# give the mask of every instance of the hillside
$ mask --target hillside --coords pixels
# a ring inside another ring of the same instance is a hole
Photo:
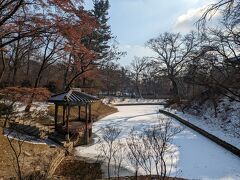
[[[173,112],[178,115],[184,118],[190,122],[207,131],[236,146],[240,149],[240,102],[234,101],[226,97],[219,97],[217,101],[216,112],[217,117],[215,114],[215,110],[213,104],[209,99],[202,103],[198,100],[193,101],[188,107],[184,109],[184,112],[178,108],[170,108],[169,111]]]

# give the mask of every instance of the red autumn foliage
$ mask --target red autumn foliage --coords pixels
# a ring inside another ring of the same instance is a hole
[[[4,7],[5,12],[9,15],[8,19],[0,24],[0,50],[6,54],[5,52],[11,52],[11,45],[18,48],[18,44],[23,44],[23,42],[18,42],[21,40],[25,42],[29,40],[33,45],[38,45],[39,49],[36,50],[39,55],[44,57],[31,58],[47,62],[39,62],[40,64],[37,77],[34,77],[36,86],[33,86],[38,88],[39,80],[46,68],[58,61],[52,60],[51,57],[68,64],[68,68],[69,72],[67,78],[66,85],[69,86],[81,75],[81,76],[86,72],[96,69],[96,62],[98,58],[92,47],[92,36],[100,26],[97,20],[88,10],[84,10],[83,4],[83,0],[24,0],[17,4],[17,1],[7,0],[6,3],[9,2],[9,6]],[[0,82],[3,82],[5,72],[7,71],[5,60],[0,58],[4,67],[0,74]],[[20,59],[16,56],[16,64],[21,64]],[[55,39],[60,39],[57,43],[57,47],[53,46],[54,42],[56,45]],[[15,80],[9,83],[13,86],[15,85]],[[45,56],[44,51],[50,53]],[[69,57],[71,57],[71,62],[68,63]],[[4,3],[0,4],[0,10]],[[43,47],[47,47],[45,51]],[[26,60],[26,57],[21,58]],[[8,13],[12,11],[15,13]],[[53,47],[56,49],[53,51]],[[13,67],[17,69],[18,67]]]
[[[91,48],[89,44],[90,42],[86,43],[86,39],[90,39],[95,30],[99,27],[99,25],[96,19],[90,15],[88,11],[84,10],[83,5],[82,6],[83,1],[66,0],[62,1],[56,0],[40,0],[43,6],[48,9],[48,16],[55,31],[57,33],[64,39],[64,49],[66,56],[61,60],[68,62],[71,57],[71,63],[69,63],[69,68],[72,70],[68,78],[70,79],[67,86],[70,86],[73,81],[78,77],[87,71],[95,68],[94,63],[97,58],[95,52]],[[56,10],[56,14],[50,10],[54,7]]]

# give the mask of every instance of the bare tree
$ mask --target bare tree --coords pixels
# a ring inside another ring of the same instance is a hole
[[[121,131],[119,128],[109,125],[102,129],[102,142],[100,146],[100,156],[102,156],[105,161],[106,159],[107,163],[108,175],[108,179],[112,178],[111,177],[111,168],[110,170],[111,162],[112,164],[115,157],[115,163],[116,161],[117,156],[116,154],[119,150],[119,142],[116,141],[119,136],[121,132]],[[121,157],[120,159],[120,163],[122,161]],[[119,171],[119,166],[118,169]]]
[[[192,62],[188,65],[189,67],[185,77],[186,77],[185,82],[202,86],[207,88],[211,96],[222,95],[226,96],[233,100],[240,101],[240,95],[238,91],[240,87],[239,80],[238,80],[240,76],[239,72],[239,51],[238,53],[239,46],[238,41],[234,37],[231,30],[227,27],[230,27],[224,23],[222,26],[222,30],[213,29],[209,29],[205,35],[203,46],[197,51],[195,56],[192,56]]]
[[[147,46],[151,48],[156,54],[156,57],[153,58],[154,63],[159,67],[159,73],[163,74],[164,75],[171,81],[173,94],[176,97],[178,97],[179,93],[177,82],[177,76],[178,78],[181,74],[186,64],[186,63],[190,61],[190,57],[194,49],[198,47],[199,41],[194,32],[191,33],[183,37],[178,33],[179,34],[168,33],[160,34],[158,37],[151,39],[147,42]]]
[[[240,4],[239,0],[219,0],[219,1],[208,6],[205,10],[201,17],[197,22],[197,26],[199,30],[206,30],[206,27],[207,21],[211,20],[211,19],[217,11],[221,11],[224,17],[224,19],[231,19],[232,22],[239,24],[240,10]]]
[[[170,175],[173,164],[173,160],[175,151],[173,146],[172,141],[175,136],[182,131],[182,128],[173,124],[171,120],[167,119],[162,119],[158,116],[158,124],[144,129],[143,131],[137,132],[132,129],[127,140],[127,144],[130,151],[128,155],[130,162],[135,168],[135,177],[137,180],[138,172],[140,167],[144,170],[147,175],[152,176],[152,169],[155,168],[157,175],[158,179],[164,180],[168,176]],[[167,167],[167,159],[169,162],[169,167]]]
[[[126,153],[125,155],[126,149],[125,144],[121,143],[120,140],[118,140],[117,145],[118,148],[117,149],[113,155],[114,165],[114,170],[115,178],[116,176],[119,180],[120,178],[120,173],[122,166],[123,160],[124,162],[125,157]]]
[[[135,177],[137,180],[138,176],[138,172],[141,167],[145,172],[145,174],[150,176],[151,179],[152,173],[152,153],[150,145],[148,142],[147,138],[145,137],[144,132],[137,132],[136,130],[132,129],[129,134],[128,138],[127,139],[127,144],[129,149],[128,158],[130,163],[135,169]]]
[[[45,27],[41,26],[38,25],[42,24],[36,21],[40,20],[40,13],[39,16],[34,18],[36,12],[32,10],[40,7],[40,1],[24,0],[2,0],[0,3],[0,29],[1,27],[0,38],[1,40],[0,49],[4,48],[8,45],[23,38],[30,37],[41,34],[41,33],[46,31]],[[20,25],[22,27],[19,29]]]
[[[139,178],[138,177],[138,173],[140,166],[140,160],[139,149],[141,149],[141,144],[140,140],[137,135],[135,131],[133,130],[135,129],[132,129],[129,134],[127,140],[127,144],[130,151],[128,152],[127,156],[131,165],[134,167],[135,171],[135,179]]]
[[[143,73],[143,80],[142,84],[143,88],[142,92],[147,95],[151,95],[151,97],[156,98],[158,97],[160,91],[163,91],[167,88],[166,85],[164,90],[164,88],[161,84],[161,79],[162,77],[160,73],[159,75],[158,67],[154,65],[156,64],[154,62],[150,62],[146,68],[145,69]],[[168,93],[167,91],[166,93]]]
[[[239,61],[240,59],[240,55],[238,50],[240,44],[237,44],[232,35],[231,31],[228,31],[226,27],[226,30],[224,32],[216,30],[212,31],[213,36],[211,38],[211,43],[213,47],[216,47],[215,53],[217,58],[217,62],[212,64],[213,67],[216,73],[212,74],[211,78],[213,82],[223,95],[227,96],[231,99],[238,101],[240,101],[240,95],[238,91],[239,91],[240,85],[238,78],[240,77],[240,65]]]
[[[145,69],[148,65],[148,59],[144,57],[143,58],[135,57],[134,56],[134,60],[131,62],[131,66],[133,78],[135,82],[136,90],[137,93],[140,98],[142,97],[140,86],[140,81],[142,80],[142,76]]]
[[[35,38],[22,38],[11,44],[5,47],[7,52],[6,52],[3,58],[4,63],[7,63],[4,61],[8,60],[9,70],[9,74],[10,72],[12,76],[11,80],[9,79],[7,80],[12,82],[11,83],[12,87],[16,85],[16,78],[19,74],[17,73],[21,67],[25,66],[27,63],[28,68],[27,71],[29,71],[29,63],[31,55],[33,52],[34,51],[41,48],[35,40]],[[0,77],[0,82],[3,80],[3,76],[5,72],[5,67],[3,66]]]
[[[120,66],[116,63],[110,62],[106,63],[105,63],[104,67],[101,68],[103,69],[101,69],[103,73],[102,80],[106,88],[107,94],[107,95],[111,95],[110,94],[111,91],[115,91],[116,92],[118,87],[120,87],[117,85],[121,85],[117,82],[119,80],[118,75],[119,77],[119,71],[118,73],[119,67]]]
[[[10,147],[12,151],[12,153],[10,153],[11,157],[11,159],[14,169],[19,180],[22,180],[23,178],[23,174],[22,169],[24,165],[24,156],[22,151],[23,149],[23,145],[26,139],[21,137],[20,134],[16,133],[14,133],[10,128],[6,136]],[[16,140],[17,139],[19,140]]]
[[[40,64],[41,64],[37,74],[36,80],[35,78],[34,88],[38,88],[41,77],[43,72],[51,65],[62,58],[62,52],[64,48],[62,44],[62,38],[58,36],[50,34],[47,34],[45,38],[43,38],[43,48],[44,48],[42,57],[39,58],[42,58]],[[30,97],[28,104],[25,109],[26,112],[29,112],[30,108],[31,108],[32,102],[34,98],[35,94],[33,92],[32,97],[31,99]]]
[[[146,137],[147,142],[151,148],[152,150],[152,157],[155,164],[155,168],[158,176],[158,179],[164,180],[171,172],[171,167],[169,170],[167,169],[166,160],[171,160],[175,151],[171,144],[173,139],[176,135],[182,131],[182,130],[183,129],[178,126],[174,126],[171,120],[167,119],[161,119],[159,116],[158,120],[159,120],[158,124],[151,127],[152,128],[145,129],[144,133]],[[172,166],[172,163],[169,164]]]
[[[1,12],[0,25],[1,26],[9,20],[19,9],[24,3],[24,0],[17,0],[19,1],[11,0],[7,0],[5,1],[1,1],[0,8]]]

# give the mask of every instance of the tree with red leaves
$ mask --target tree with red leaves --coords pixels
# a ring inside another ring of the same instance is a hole
[[[43,33],[41,39],[43,39],[44,47],[43,59],[33,88],[37,88],[43,71],[50,65],[54,63],[59,60],[63,60],[67,53],[69,57],[73,62],[72,64],[77,72],[74,76],[69,83],[70,84],[81,74],[85,72],[91,65],[95,57],[95,53],[85,45],[82,41],[85,37],[90,36],[97,27],[97,23],[94,17],[90,16],[88,12],[84,10],[82,5],[82,1],[76,1],[68,0],[64,1],[54,0],[38,0],[40,1],[42,9],[43,7],[46,13],[42,14],[44,21],[40,22],[47,27],[51,23],[51,28],[47,32]],[[26,111],[29,111],[32,101],[30,101],[28,107],[27,105]]]

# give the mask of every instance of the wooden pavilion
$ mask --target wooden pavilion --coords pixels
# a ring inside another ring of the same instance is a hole
[[[51,97],[48,102],[51,102],[55,104],[55,132],[64,135],[66,140],[69,141],[73,141],[75,145],[84,144],[88,144],[90,139],[92,138],[92,126],[93,122],[91,110],[91,104],[99,99],[91,95],[81,92],[81,89],[74,88],[65,92],[51,96]],[[78,108],[78,118],[76,119],[71,119],[71,108],[75,106],[79,107]],[[58,117],[59,107],[62,107],[62,117],[60,123]],[[84,107],[85,109],[85,114],[81,116],[81,108]]]

